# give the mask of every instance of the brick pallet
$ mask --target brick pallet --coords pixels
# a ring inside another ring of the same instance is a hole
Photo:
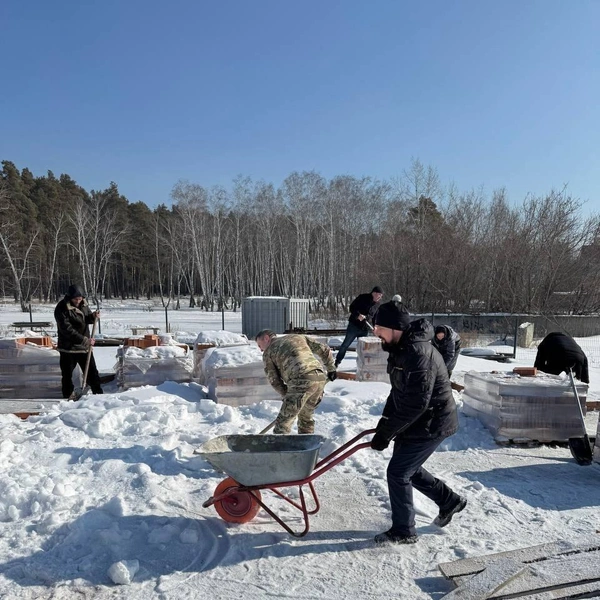
[[[522,377],[514,373],[506,372],[495,372],[489,373],[469,372],[464,377],[465,387],[462,395],[465,414],[479,418],[492,433],[497,441],[533,441],[542,443],[565,442],[571,437],[578,437],[581,433],[580,419],[570,382],[559,377],[542,373],[532,376]],[[576,384],[578,393],[584,412],[585,410],[588,385],[580,382]]]
[[[387,362],[388,354],[382,350],[381,339],[374,337],[362,337],[358,339],[357,348],[357,365],[356,380],[361,381],[373,381],[389,383],[389,376],[387,372]]]

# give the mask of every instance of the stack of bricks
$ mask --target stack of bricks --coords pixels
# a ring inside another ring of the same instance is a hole
[[[159,336],[154,334],[147,334],[142,337],[134,337],[126,338],[124,342],[124,346],[130,346],[139,348],[144,349],[151,347],[159,346]]]
[[[54,399],[61,398],[61,373],[59,363],[60,355],[53,347],[51,337],[43,336],[30,338],[25,337],[0,340],[0,399]]]
[[[388,354],[382,350],[381,339],[374,337],[362,337],[358,339],[357,350],[357,372],[356,379],[359,381],[372,381],[389,383],[390,381],[387,372],[387,364]]]
[[[281,400],[281,396],[272,388],[265,374],[263,363],[260,352],[256,346],[246,346],[214,348],[209,352],[205,358],[203,367],[208,394],[215,402],[232,406],[243,406],[255,404],[263,400]],[[236,364],[232,364],[231,356],[233,352]]]
[[[192,381],[193,363],[193,357],[186,345],[171,345],[159,347],[158,343],[141,346],[125,345],[118,348],[117,355],[116,378],[121,390],[147,385],[159,385],[167,381],[172,381],[180,383]],[[170,351],[161,353],[161,349]],[[155,342],[148,338],[147,342]]]
[[[464,376],[463,411],[466,415],[476,417],[489,429],[496,440],[501,443],[508,441],[549,443],[554,442],[565,442],[572,437],[581,437],[582,429],[580,417],[570,380],[544,373],[522,376],[517,373],[505,372],[495,372],[485,373],[470,371]],[[576,388],[582,408],[585,411],[588,384],[577,381]]]
[[[202,362],[208,350],[217,346],[213,343],[207,343],[203,344],[199,343],[194,343],[194,360],[193,377],[194,381],[201,384],[205,384],[205,378],[202,366]]]
[[[593,452],[594,461],[600,464],[600,413],[598,413],[599,417],[597,426],[597,430],[594,447]]]

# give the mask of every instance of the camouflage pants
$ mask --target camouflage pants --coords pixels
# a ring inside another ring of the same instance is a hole
[[[288,385],[287,392],[283,399],[283,403],[276,420],[273,432],[276,434],[289,434],[296,417],[298,418],[298,434],[310,434],[314,433],[314,420],[313,415],[316,407],[322,398],[326,380],[322,381],[318,381],[302,380],[303,381],[296,381]]]

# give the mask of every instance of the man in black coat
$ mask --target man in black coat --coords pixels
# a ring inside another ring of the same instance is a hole
[[[435,348],[440,352],[448,370],[449,378],[456,365],[461,345],[461,339],[458,333],[448,326],[441,325],[435,327],[435,334],[432,342]]]
[[[585,383],[589,383],[588,359],[582,349],[571,336],[561,332],[551,332],[539,344],[535,361],[534,366],[541,371],[551,374],[558,375],[563,372],[569,373],[569,369],[573,369],[574,376],[581,381]]]
[[[60,354],[60,364],[62,379],[62,394],[64,398],[70,398],[74,390],[72,375],[77,364],[84,373],[88,351],[96,342],[90,335],[88,324],[93,323],[99,316],[99,311],[92,312],[85,299],[83,291],[76,285],[71,285],[63,299],[55,307],[54,316],[57,323],[58,335],[57,348]],[[87,380],[94,394],[103,394],[94,357],[90,349],[90,360]]]
[[[350,314],[345,337],[335,359],[335,367],[337,368],[343,359],[349,347],[355,339],[369,335],[368,320],[373,318],[373,316],[383,295],[383,291],[379,286],[375,286],[370,293],[361,294],[354,299],[350,305]]]
[[[413,487],[438,504],[439,513],[433,523],[440,527],[446,526],[454,515],[465,508],[467,501],[426,470],[422,466],[444,439],[458,431],[458,417],[446,366],[439,352],[432,346],[433,328],[429,321],[422,319],[411,322],[407,311],[391,302],[381,305],[375,317],[375,335],[381,339],[383,349],[391,354],[388,366],[392,388],[371,443],[373,449],[382,451],[394,440],[394,450],[387,469],[387,477],[392,513],[392,528],[374,537],[376,543],[415,543],[417,539],[413,498]]]

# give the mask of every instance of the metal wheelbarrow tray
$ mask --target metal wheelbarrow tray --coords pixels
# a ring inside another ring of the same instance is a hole
[[[271,484],[307,478],[316,466],[320,448],[326,438],[316,435],[225,435],[206,441],[197,452],[208,462],[218,470],[228,475],[241,485],[254,486],[264,484]]]
[[[309,515],[318,513],[320,505],[313,483],[314,479],[341,462],[361,448],[370,447],[370,442],[356,443],[361,438],[376,431],[372,429],[364,431],[318,462],[319,450],[325,438],[317,435],[224,435],[205,442],[195,453],[199,454],[218,470],[229,476],[216,487],[213,496],[203,503],[204,508],[214,505],[217,512],[226,522],[243,523],[251,521],[262,508],[293,536],[302,538],[309,530]],[[304,520],[304,530],[296,533],[263,502],[260,490],[269,490],[302,512]],[[299,503],[282,493],[279,488],[298,487]],[[313,506],[309,511],[303,489],[303,485],[308,485],[313,501]]]

